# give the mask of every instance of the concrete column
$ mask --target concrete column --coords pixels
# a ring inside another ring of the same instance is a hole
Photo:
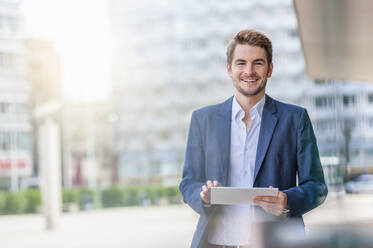
[[[46,219],[46,225],[47,229],[54,229],[58,228],[59,218],[61,211],[61,164],[60,134],[59,125],[50,117],[44,119],[39,127],[39,152],[40,170],[42,202],[42,212]]]

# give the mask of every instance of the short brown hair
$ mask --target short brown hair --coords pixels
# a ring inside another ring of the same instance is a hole
[[[233,54],[238,43],[242,45],[245,44],[252,46],[257,46],[265,49],[267,57],[267,61],[269,65],[270,64],[272,63],[272,45],[271,41],[267,36],[260,32],[250,29],[246,29],[237,33],[235,37],[230,41],[227,47],[227,62],[230,66],[232,64],[233,56]]]

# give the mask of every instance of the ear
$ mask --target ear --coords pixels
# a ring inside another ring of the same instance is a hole
[[[270,78],[272,74],[273,70],[273,64],[272,62],[269,66],[267,76],[267,78]]]
[[[228,75],[231,77],[232,77],[232,70],[231,65],[227,64],[226,66]]]

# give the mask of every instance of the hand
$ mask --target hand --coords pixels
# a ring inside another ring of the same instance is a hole
[[[253,199],[253,202],[261,207],[267,212],[276,216],[281,216],[288,211],[287,195],[283,192],[279,191],[277,196],[258,196]],[[272,187],[271,185],[270,188]]]
[[[202,191],[200,193],[201,198],[205,203],[210,204],[211,187],[217,187],[222,185],[217,181],[215,179],[213,182],[209,180],[208,180],[205,185],[202,186]]]

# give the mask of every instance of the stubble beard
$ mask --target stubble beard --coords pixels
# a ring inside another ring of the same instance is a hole
[[[257,95],[265,89],[267,82],[267,77],[258,87],[258,88],[254,89],[256,90],[252,92],[248,92],[243,89],[243,88],[238,85],[238,87],[237,88],[240,93],[245,96],[248,97],[256,96]]]

